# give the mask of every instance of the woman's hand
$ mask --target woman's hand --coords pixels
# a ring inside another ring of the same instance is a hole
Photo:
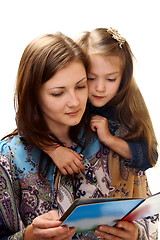
[[[106,225],[102,225],[98,227],[95,231],[95,234],[97,234],[100,240],[102,239],[113,240],[138,240],[138,229],[136,225],[134,223],[126,221],[119,221],[115,227],[108,226]]]
[[[57,219],[59,219],[57,211],[53,210],[52,211],[37,217],[33,220],[32,224],[27,227],[25,231],[24,238],[24,240],[68,240],[72,238],[75,233],[76,229],[74,228],[70,228],[66,226],[61,226],[61,224],[62,222]]]
[[[65,175],[70,174],[77,173],[81,170],[85,170],[83,169],[85,168],[82,162],[82,157],[76,152],[72,150],[62,146],[60,146],[53,150],[45,151],[52,159],[55,164],[64,176]]]

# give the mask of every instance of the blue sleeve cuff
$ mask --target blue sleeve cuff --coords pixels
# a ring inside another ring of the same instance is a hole
[[[146,170],[149,168],[150,168],[153,166],[149,163],[148,158],[148,144],[145,142],[137,142],[127,141],[128,144],[131,152],[132,158],[129,160],[126,159],[126,164],[130,166],[131,167],[141,170],[145,171]],[[158,159],[158,155],[157,153],[157,157]]]

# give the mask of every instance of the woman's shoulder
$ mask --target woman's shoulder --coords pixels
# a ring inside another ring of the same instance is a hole
[[[24,159],[27,159],[27,161],[31,161],[33,159],[39,159],[40,151],[34,147],[28,144],[21,136],[17,135],[12,135],[8,136],[0,141],[0,154],[3,159],[6,158],[11,160],[17,165],[18,163],[18,165],[23,162],[24,163],[25,161]],[[23,158],[23,161],[22,160]]]
[[[0,151],[3,155],[3,153],[6,154],[10,148],[11,149],[22,148],[23,144],[21,140],[20,136],[16,135],[11,135],[9,136],[8,136],[4,138],[0,141]]]

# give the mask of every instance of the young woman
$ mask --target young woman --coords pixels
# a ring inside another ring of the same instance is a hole
[[[25,49],[21,59],[18,71],[15,98],[17,129],[11,134],[0,142],[0,223],[0,239],[23,239],[27,240],[56,239],[71,239],[75,232],[74,228],[61,227],[61,222],[58,221],[59,217],[57,212],[56,191],[53,180],[53,176],[55,171],[55,166],[46,154],[40,150],[41,146],[53,146],[62,141],[65,147],[72,147],[72,140],[76,143],[79,130],[85,120],[82,117],[84,113],[88,96],[86,69],[88,63],[82,51],[71,39],[60,33],[44,35],[32,41]]]

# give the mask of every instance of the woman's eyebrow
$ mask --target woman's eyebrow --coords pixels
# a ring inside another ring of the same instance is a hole
[[[76,85],[80,83],[81,82],[86,79],[87,81],[87,77],[86,76],[84,77],[76,83]]]
[[[53,87],[48,89],[50,92],[50,90],[59,89],[64,89],[66,87],[64,86],[60,86],[58,87]],[[86,76],[84,77],[78,81],[75,85],[79,84],[81,82],[86,79],[87,81],[87,77]]]
[[[46,89],[49,90],[50,91],[51,90],[58,89],[62,89],[66,88],[62,86],[60,87],[53,87]]]

